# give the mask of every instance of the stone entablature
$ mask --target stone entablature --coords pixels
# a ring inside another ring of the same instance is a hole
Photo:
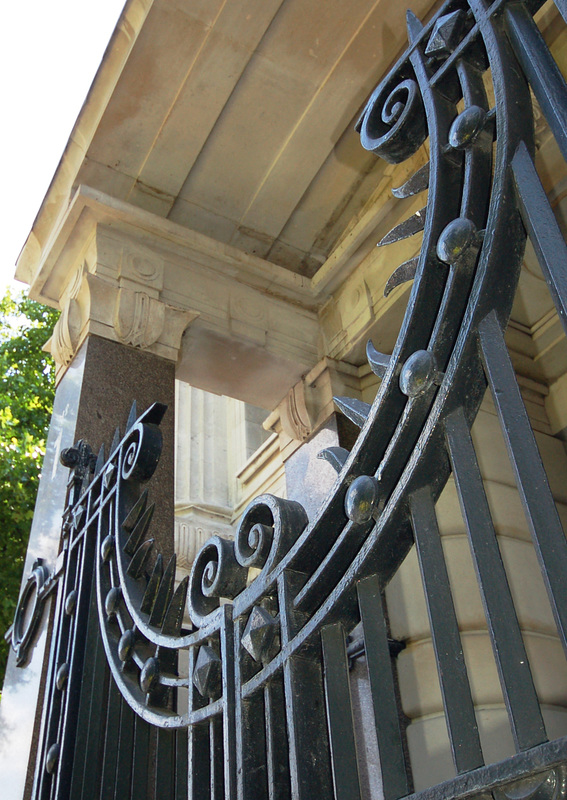
[[[88,332],[141,348],[179,363],[179,377],[207,390],[236,397],[266,408],[271,408],[297,379],[317,362],[319,355],[319,327],[315,304],[305,279],[261,259],[246,254],[125,203],[119,202],[86,187],[80,187],[51,242],[46,246],[31,287],[31,295],[42,302],[61,307],[63,316],[50,345],[62,373]],[[261,362],[275,364],[263,387],[248,374]],[[229,370],[218,364],[221,358],[228,359]],[[181,348],[181,334],[191,325]]]

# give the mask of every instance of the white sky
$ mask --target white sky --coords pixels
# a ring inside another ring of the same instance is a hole
[[[2,161],[2,189],[0,196],[0,296],[13,277],[17,258],[23,246],[58,163],[124,4],[124,0],[12,0],[4,3],[2,36],[0,40],[0,85],[3,111],[0,129],[0,150]],[[23,289],[23,284],[13,284]]]

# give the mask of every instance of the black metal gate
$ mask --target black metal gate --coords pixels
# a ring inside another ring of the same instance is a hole
[[[83,446],[77,449],[63,531],[64,573],[59,586],[34,798],[154,797],[242,800],[329,798],[356,800],[362,797],[349,682],[349,636],[356,630],[365,650],[384,799],[437,797],[560,798],[567,794],[567,738],[548,740],[470,431],[488,385],[492,394],[561,641],[567,647],[567,543],[504,340],[528,233],[564,326],[567,322],[567,249],[535,169],[531,87],[563,154],[567,159],[567,86],[532,18],[542,2],[448,0],[426,27],[408,12],[409,48],[372,95],[358,124],[363,146],[395,164],[411,156],[429,137],[430,162],[395,193],[399,198],[429,191],[421,216],[392,231],[391,240],[423,227],[421,255],[395,270],[388,287],[413,279],[408,307],[393,354],[385,357],[368,344],[368,362],[382,381],[373,405],[338,397],[338,407],[362,429],[352,452],[333,447],[321,454],[337,468],[338,479],[326,503],[310,524],[300,504],[270,496],[258,497],[245,511],[234,542],[214,537],[199,552],[190,578],[174,589],[175,560],[166,565],[152,554],[151,507],[141,485],[150,478],[159,458],[162,406],[154,405],[138,419],[134,410],[125,436],[95,463]],[[452,780],[413,795],[411,766],[406,752],[383,591],[415,543],[419,560],[455,770]],[[517,754],[503,762],[485,765],[437,521],[436,503],[451,473],[454,477]],[[194,630],[182,630],[187,599]],[[555,0],[567,20],[566,2]],[[250,568],[260,572],[249,582]]]

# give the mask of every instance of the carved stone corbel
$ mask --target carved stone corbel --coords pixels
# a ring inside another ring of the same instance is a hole
[[[156,342],[163,331],[165,319],[165,306],[159,301],[142,291],[135,291],[125,288],[120,288],[117,293],[115,309],[114,328],[118,338],[122,343],[145,349]]]
[[[280,440],[280,450],[285,461],[303,442],[310,438],[330,417],[336,409],[332,397],[346,395],[362,399],[362,382],[359,368],[343,362],[338,362],[328,358],[324,358],[292,388],[264,422],[264,429],[278,433]]]
[[[89,333],[151,352],[172,361],[177,359],[183,333],[189,324],[198,316],[197,312],[178,308],[162,301],[160,289],[163,264],[152,270],[149,259],[130,259],[122,258],[118,278],[109,275],[103,264],[99,275],[96,267],[89,270],[85,262],[77,271],[62,295],[60,303],[62,311],[51,338],[44,347],[53,357],[58,367],[57,376],[58,381]],[[141,282],[145,274],[148,279],[148,287]],[[139,267],[133,270],[134,262]]]
[[[314,420],[308,411],[306,395],[306,386],[303,380],[293,386],[280,405],[279,410],[282,428],[285,434],[291,438],[300,441],[305,441],[313,431],[313,426]]]

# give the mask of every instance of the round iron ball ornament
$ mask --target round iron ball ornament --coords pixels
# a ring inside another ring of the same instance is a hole
[[[456,264],[459,260],[471,246],[477,242],[477,229],[473,222],[464,217],[459,217],[448,224],[444,229],[439,238],[437,245],[437,255],[440,261],[452,265]]]
[[[155,657],[151,657],[146,660],[141,671],[139,680],[142,691],[147,694],[151,691],[158,681],[159,677],[159,665],[158,661]]]
[[[415,397],[427,391],[432,385],[440,382],[441,375],[438,370],[436,361],[434,356],[429,350],[418,350],[411,355],[404,364],[400,374],[399,383],[402,393],[409,397]]]
[[[375,478],[368,476],[360,476],[353,481],[346,494],[345,501],[345,512],[349,520],[357,524],[363,524],[371,520],[378,508],[379,496],[379,486],[378,482]]]
[[[121,661],[125,662],[129,660],[133,652],[136,639],[134,630],[130,629],[126,629],[119,640],[118,647],[118,656]]]
[[[115,617],[119,606],[122,595],[120,587],[112,587],[107,594],[105,600],[105,610],[107,617],[109,620]]]
[[[455,149],[464,149],[473,144],[486,125],[487,117],[486,111],[477,105],[471,105],[458,115],[453,122],[450,129],[448,140],[451,147]]]

